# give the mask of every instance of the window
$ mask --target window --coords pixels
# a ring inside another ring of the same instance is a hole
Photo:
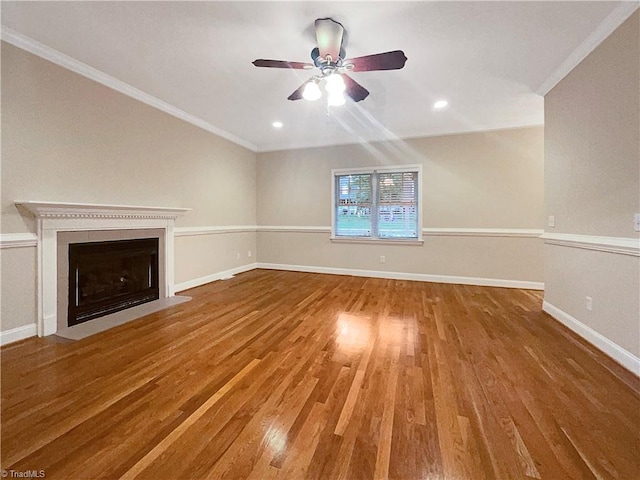
[[[419,185],[420,166],[414,166],[409,168],[354,170],[333,170],[334,193],[333,198],[333,237],[338,239],[343,238],[363,238],[375,240],[421,240],[420,224]]]

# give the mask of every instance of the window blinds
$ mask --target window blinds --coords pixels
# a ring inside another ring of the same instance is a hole
[[[383,238],[417,238],[417,219],[417,172],[403,172],[401,173],[377,173],[378,189],[378,203],[377,207],[378,221],[378,237]]]
[[[343,236],[370,237],[372,230],[371,214],[372,208],[372,175],[368,173],[366,174],[342,175],[336,176],[336,184],[337,196],[335,216],[336,222],[336,235]]]
[[[335,237],[367,237],[385,239],[418,239],[418,171],[405,171],[397,172],[389,171],[379,172],[373,171],[364,173],[342,174],[335,176]]]

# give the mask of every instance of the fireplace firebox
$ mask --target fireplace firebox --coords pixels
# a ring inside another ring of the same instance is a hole
[[[68,326],[76,325],[92,319],[159,299],[159,282],[158,261],[159,243],[158,238],[139,239],[69,244],[69,282]]]

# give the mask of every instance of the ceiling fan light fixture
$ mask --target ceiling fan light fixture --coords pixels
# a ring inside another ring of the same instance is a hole
[[[343,78],[340,74],[334,73],[326,77],[326,81],[325,88],[329,94],[340,94],[346,90],[346,86]]]
[[[328,101],[328,106],[341,106],[345,104],[346,100],[344,95],[342,91],[338,92],[332,92],[329,94]]]
[[[315,101],[319,99],[322,95],[321,91],[318,85],[315,81],[311,80],[306,84],[302,95],[305,100],[311,101]]]

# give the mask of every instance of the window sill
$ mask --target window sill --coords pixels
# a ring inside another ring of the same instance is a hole
[[[418,246],[422,246],[424,242],[422,239],[383,239],[363,237],[330,237],[332,243],[364,244],[376,244],[395,245]]]

